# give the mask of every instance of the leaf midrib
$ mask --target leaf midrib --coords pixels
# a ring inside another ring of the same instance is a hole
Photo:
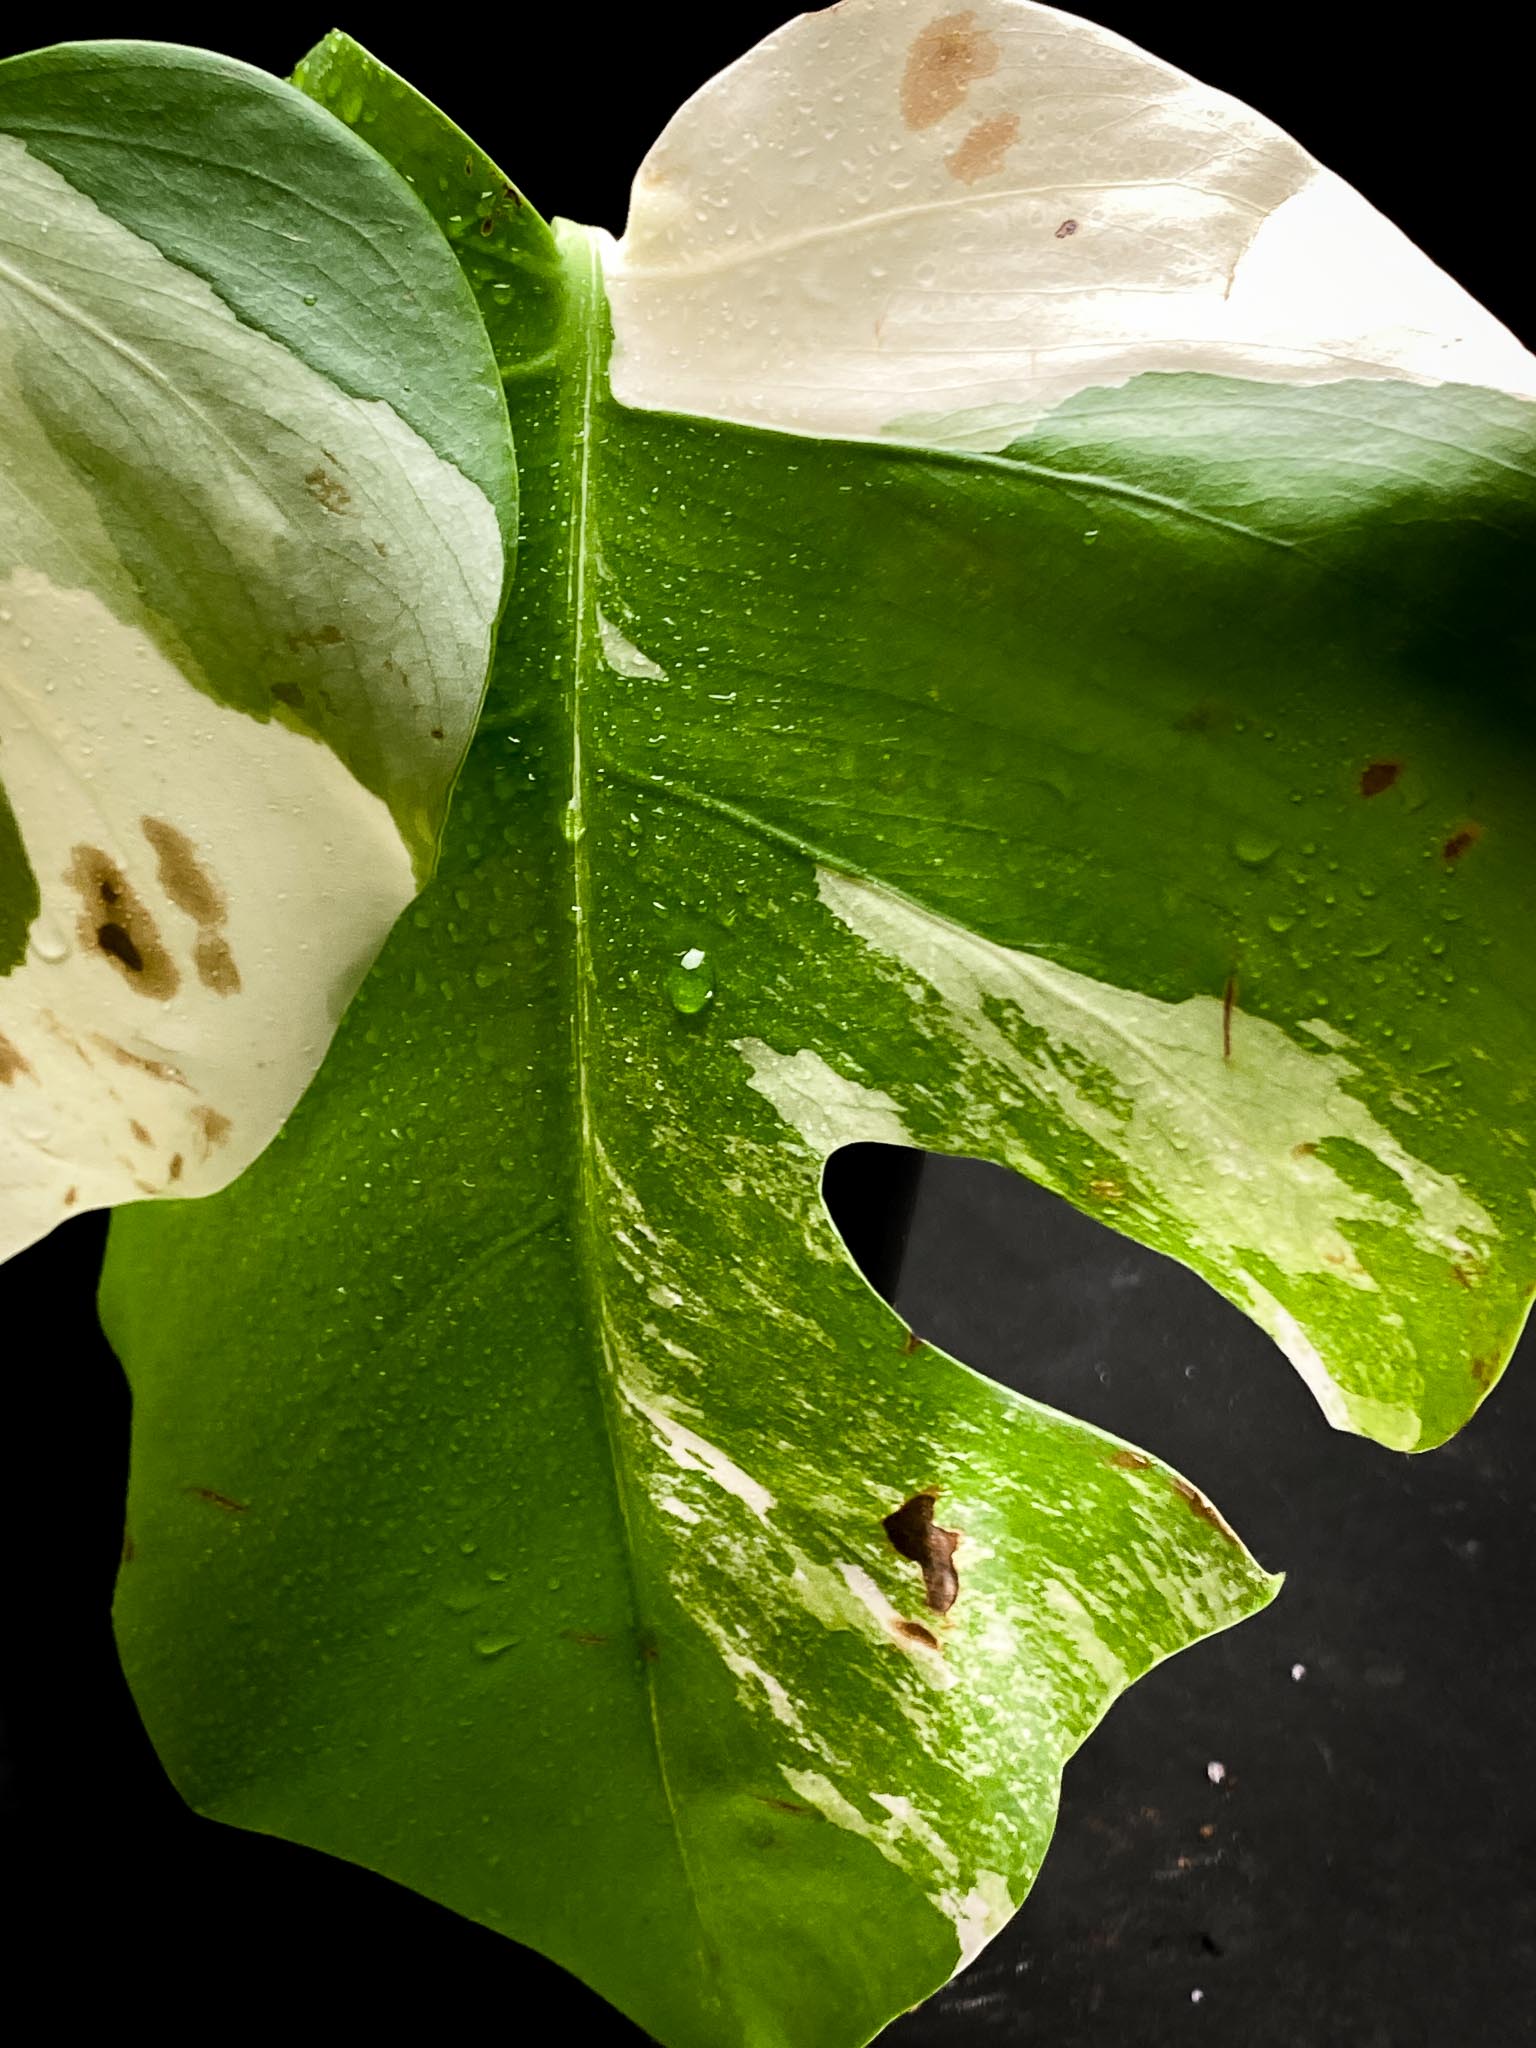
[[[596,549],[590,544],[597,403],[606,374],[607,322],[599,241],[592,232],[561,221],[556,230],[569,293],[569,329],[575,366],[561,400],[562,429],[571,420],[579,458],[568,496],[565,620],[570,639],[564,709],[569,738],[569,828],[574,963],[571,1042],[579,1125],[577,1260],[579,1283],[601,1352],[598,1389],[617,1506],[624,1533],[624,1560],[634,1617],[642,1636],[649,1624],[636,1559],[631,1481],[623,1448],[617,1366],[602,1272],[603,1205],[588,1052],[597,1037],[590,935],[593,894],[585,821],[586,775],[583,757],[583,686],[591,653],[595,596],[588,588],[588,568]],[[706,1962],[715,1958],[667,1764],[652,1661],[637,1655],[658,1776],[683,1881]]]

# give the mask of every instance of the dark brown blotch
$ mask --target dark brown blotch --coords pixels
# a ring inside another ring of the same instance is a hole
[[[927,1605],[936,1614],[945,1614],[953,1607],[959,1592],[958,1574],[952,1559],[962,1532],[939,1527],[934,1519],[938,1489],[926,1489],[915,1494],[882,1520],[886,1534],[898,1554],[921,1567]]]
[[[941,1651],[941,1646],[938,1639],[931,1630],[919,1622],[899,1618],[893,1625],[896,1632],[908,1640],[919,1643],[935,1651]]]
[[[1079,224],[1074,218],[1067,218],[1061,222],[1054,232],[1056,239],[1069,239],[1079,231]]]
[[[131,987],[154,1000],[166,1000],[175,994],[181,980],[176,966],[161,942],[155,923],[118,865],[99,849],[81,844],[75,847],[64,878],[78,894],[81,905],[77,934],[82,945],[111,961]]]
[[[1368,798],[1376,796],[1391,788],[1398,780],[1402,771],[1402,763],[1393,759],[1383,759],[1370,762],[1361,773],[1359,780],[1359,789],[1362,796]]]
[[[1459,861],[1482,836],[1482,827],[1476,823],[1469,823],[1450,835],[1443,844],[1442,851],[1443,858],[1450,864]]]

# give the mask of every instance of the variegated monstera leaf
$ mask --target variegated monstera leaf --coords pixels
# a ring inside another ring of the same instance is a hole
[[[1275,1335],[1335,1423],[1409,1450],[1453,1432],[1502,1370],[1536,1269],[1524,1106],[1536,969],[1519,933],[1533,862],[1526,626],[1534,367],[1518,345],[1357,197],[1260,117],[1086,23],[1014,0],[852,0],[790,24],[686,105],[641,169],[623,242],[542,221],[473,144],[344,38],[327,40],[288,89],[216,60],[115,45],[0,70],[8,579],[0,687],[11,869],[5,896],[6,1224],[16,1242],[78,1202],[204,1191],[256,1154],[316,1067],[339,1006],[428,860],[496,608],[511,497],[487,334],[516,434],[522,539],[492,679],[433,883],[394,933],[277,1141],[217,1199],[137,1205],[115,1221],[103,1308],[135,1385],[136,1447],[118,1627],[133,1686],[169,1769],[201,1810],[360,1860],[548,1951],[678,2048],[851,2048],[965,1962],[1011,1912],[1042,1858],[1063,1762],[1130,1678],[1268,1599],[1274,1586],[1188,1480],[913,1343],[852,1268],[819,1193],[830,1151],[873,1138],[1000,1160],[1199,1271]]]

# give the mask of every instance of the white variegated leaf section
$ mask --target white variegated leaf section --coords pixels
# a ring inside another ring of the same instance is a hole
[[[1364,1224],[1384,1225],[1445,1266],[1484,1255],[1500,1233],[1493,1219],[1468,1188],[1414,1156],[1351,1089],[1359,1074],[1346,1037],[1322,1019],[1298,1019],[1292,1031],[1247,1012],[1228,1017],[1221,997],[1197,996],[1175,1003],[1092,979],[1040,956],[998,946],[877,886],[825,870],[817,878],[822,901],[837,920],[882,959],[912,998],[921,1030],[942,1055],[934,1067],[940,1100],[928,1105],[950,1136],[949,1149],[997,1157],[1048,1185],[1056,1178],[1016,1137],[1007,1112],[1022,1103],[1063,1122],[1119,1159],[1118,1197],[1132,1193],[1178,1218],[1186,1250],[1232,1280],[1249,1311],[1296,1366],[1331,1422],[1408,1450],[1419,1441],[1419,1416],[1384,1391],[1414,1384],[1416,1361],[1400,1317],[1387,1305],[1351,1234]],[[1265,1278],[1274,1272],[1377,1300],[1380,1397],[1356,1375],[1346,1387]],[[878,1101],[884,1117],[908,1107],[838,1076],[811,1052],[768,1056],[748,1042],[741,1047],[754,1081],[812,1146],[830,1151],[853,1092]],[[1400,1197],[1393,1202],[1348,1183],[1318,1151],[1330,1139],[1357,1145],[1386,1170]],[[930,1089],[916,1081],[904,1090],[914,1106]],[[1013,1035],[1005,1022],[1016,1015],[1028,1031]]]
[[[820,435],[897,435],[937,445],[998,449],[1074,392],[1152,371],[1200,371],[1306,384],[1358,376],[1470,382],[1536,397],[1536,365],[1518,342],[1365,201],[1263,117],[1090,22],[1021,0],[848,0],[791,22],[702,89],[669,124],[637,176],[625,237],[608,261],[615,393],[622,401]]]
[[[476,716],[504,576],[501,537],[490,501],[382,402],[350,397],[270,338],[241,324],[208,286],[116,222],[10,137],[0,137],[0,775],[42,897],[24,961],[0,980],[0,1257],[21,1249],[70,1212],[156,1194],[202,1194],[224,1185],[268,1142],[316,1070],[343,1008],[416,885],[406,834],[430,844],[433,777],[442,791]],[[211,680],[196,651],[227,609],[230,644],[295,662],[320,720],[395,804],[370,791],[295,708],[292,726],[228,707],[229,674]],[[189,535],[183,592],[151,600],[124,559],[124,505],[154,509],[161,494],[178,504]],[[110,518],[93,485],[94,464],[116,481]]]

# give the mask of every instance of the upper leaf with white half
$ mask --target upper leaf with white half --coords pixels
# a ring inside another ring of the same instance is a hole
[[[999,449],[1071,394],[1155,371],[1198,371],[1304,385],[1360,376],[1462,382],[1536,396],[1536,365],[1521,345],[1360,196],[1262,116],[1095,24],[1022,0],[948,8],[939,0],[846,0],[791,21],[697,93],[676,116],[640,167],[624,238],[606,272],[615,325],[612,389],[622,402],[818,434],[899,436],[941,446]]]
[[[433,865],[446,802],[480,702],[515,520],[515,469],[495,364],[472,295],[418,199],[340,123],[288,86],[231,61],[152,45],[64,47],[0,66],[0,779],[15,838],[0,887],[0,1081],[8,1092],[0,1152],[0,1254],[15,1251],[75,1209],[221,1187],[265,1145],[316,1069],[340,1014],[395,918]]]

